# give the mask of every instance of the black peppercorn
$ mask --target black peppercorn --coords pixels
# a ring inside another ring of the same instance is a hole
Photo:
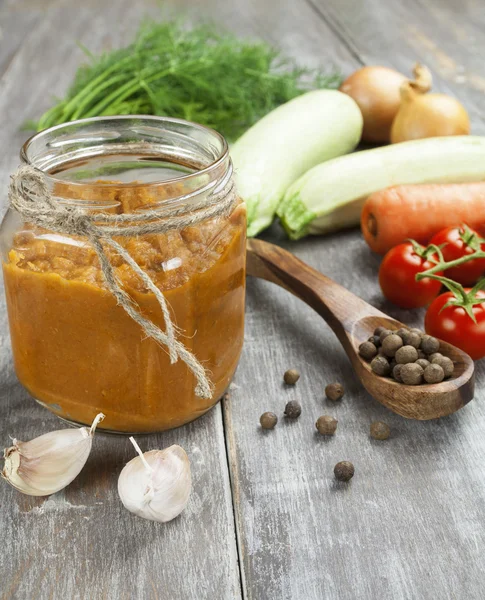
[[[286,405],[284,413],[286,417],[293,419],[299,417],[301,413],[301,406],[299,402],[295,401],[289,401]]]
[[[403,346],[403,341],[400,336],[394,334],[390,334],[383,339],[382,346],[383,352],[386,356],[393,357],[395,356],[397,350]]]
[[[284,380],[285,384],[290,385],[295,385],[298,380],[299,380],[300,376],[300,374],[298,370],[292,369],[288,369],[284,374]]]
[[[422,331],[418,328],[411,328],[410,331],[413,332],[414,332],[421,336],[424,335]]]
[[[368,340],[368,342],[372,342],[377,349],[380,345],[380,340],[379,336],[375,335],[373,335]]]
[[[438,339],[429,335],[423,335],[421,342],[421,348],[427,355],[432,354],[438,352],[440,348],[440,343]]]
[[[371,342],[367,341],[360,344],[359,349],[359,353],[363,358],[367,360],[371,360],[377,353],[377,349],[375,345]]]
[[[392,330],[384,329],[379,336],[380,338],[381,345],[383,343],[384,339],[388,336],[393,334]]]
[[[427,359],[421,358],[419,358],[416,362],[415,364],[417,364],[423,368],[424,369],[426,369],[427,366],[431,364],[430,363]]]
[[[410,345],[406,345],[397,350],[395,357],[397,363],[400,364],[414,363],[418,358],[418,353],[415,347]]]
[[[336,382],[337,383],[332,383],[326,386],[325,390],[325,394],[328,399],[334,401],[338,401],[343,397],[344,393],[344,387],[340,383]]]
[[[333,417],[326,415],[320,416],[316,422],[316,427],[318,431],[321,435],[334,435],[337,428],[338,421]]]
[[[388,360],[383,356],[378,355],[374,358],[371,363],[371,368],[374,373],[381,376],[385,376],[389,375],[391,369]]]
[[[407,385],[418,385],[422,383],[423,375],[423,368],[419,364],[413,363],[408,363],[403,365],[400,371],[400,375],[403,383]]]
[[[417,334],[416,330],[408,330],[403,336],[403,341],[405,346],[411,346],[415,348],[419,348],[421,343],[421,333]]]
[[[393,369],[392,371],[392,375],[396,381],[402,383],[402,382],[401,373],[400,375],[401,370],[404,365],[400,364],[396,364]]]
[[[341,461],[335,465],[334,470],[334,474],[337,480],[347,482],[353,477],[354,473],[354,467],[352,463],[348,461]]]
[[[427,366],[424,371],[424,378],[427,383],[431,384],[440,383],[445,377],[444,369],[442,368],[440,364],[432,363]]]
[[[382,326],[378,326],[374,331],[374,335],[380,337],[381,333],[388,330],[388,329]]]
[[[373,439],[380,440],[385,440],[389,437],[390,433],[390,429],[388,425],[384,422],[376,421],[371,424],[370,429],[370,434]]]
[[[443,356],[439,357],[439,356],[434,358],[431,362],[433,364],[437,364],[441,366],[444,372],[444,377],[447,378],[452,376],[454,369],[454,364],[452,360],[448,357]]]
[[[277,423],[278,419],[277,415],[275,413],[271,412],[266,412],[261,415],[260,420],[261,427],[264,429],[273,429]]]

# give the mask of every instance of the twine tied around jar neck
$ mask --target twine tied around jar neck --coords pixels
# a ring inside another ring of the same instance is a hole
[[[110,214],[102,212],[91,214],[77,205],[70,205],[58,201],[49,190],[46,179],[42,173],[29,165],[23,165],[12,175],[8,195],[10,206],[28,222],[56,233],[86,237],[97,254],[107,287],[118,303],[135,322],[139,324],[145,334],[167,348],[172,365],[180,358],[194,375],[197,381],[195,392],[199,398],[212,399],[213,385],[206,370],[193,354],[178,340],[167,302],[162,292],[136,262],[121,244],[112,238],[123,236],[130,237],[151,234],[159,234],[194,226],[214,217],[230,215],[237,202],[237,197],[231,167],[222,180],[217,182],[209,196],[201,199],[194,198],[183,205],[166,206],[133,214]],[[140,278],[148,290],[154,294],[161,308],[165,324],[165,331],[141,314],[136,303],[120,285],[103,245],[111,247]]]

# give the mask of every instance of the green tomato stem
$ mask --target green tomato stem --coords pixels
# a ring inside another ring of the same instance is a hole
[[[443,271],[459,266],[468,262],[472,260],[477,259],[485,258],[485,251],[479,250],[472,254],[464,256],[458,259],[452,261],[446,262],[440,262],[428,270],[423,272],[416,275],[416,280],[419,281],[434,274],[438,272]]]

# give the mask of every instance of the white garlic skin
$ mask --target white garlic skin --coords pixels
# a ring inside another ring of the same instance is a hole
[[[191,475],[189,459],[185,451],[179,445],[173,445],[166,449],[148,451],[142,455],[149,467],[148,469],[139,455],[126,464],[120,474],[118,482],[118,492],[123,505],[131,512],[143,518],[163,523],[171,520],[178,516],[185,508],[188,502],[191,490]]]
[[[14,439],[12,446],[4,450],[5,465],[1,475],[15,488],[22,493],[33,496],[46,496],[57,492],[69,485],[77,476],[84,466],[90,454],[94,432],[99,421],[103,419],[105,415],[98,415],[93,423],[91,429],[84,427],[59,430],[42,435],[28,442],[22,442]]]

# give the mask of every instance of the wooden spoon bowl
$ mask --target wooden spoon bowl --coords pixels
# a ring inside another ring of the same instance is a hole
[[[309,266],[284,249],[262,241],[252,239],[247,241],[247,274],[278,284],[300,298],[315,310],[325,319],[339,339],[364,387],[373,397],[394,412],[407,418],[425,420],[437,418],[454,413],[470,401],[474,393],[474,362],[465,352],[441,340],[440,352],[453,360],[455,367],[453,377],[440,383],[413,386],[405,385],[390,378],[378,376],[371,369],[370,364],[359,355],[358,347],[372,335],[376,327],[381,326],[394,330],[406,326],[376,309],[341,286]]]

